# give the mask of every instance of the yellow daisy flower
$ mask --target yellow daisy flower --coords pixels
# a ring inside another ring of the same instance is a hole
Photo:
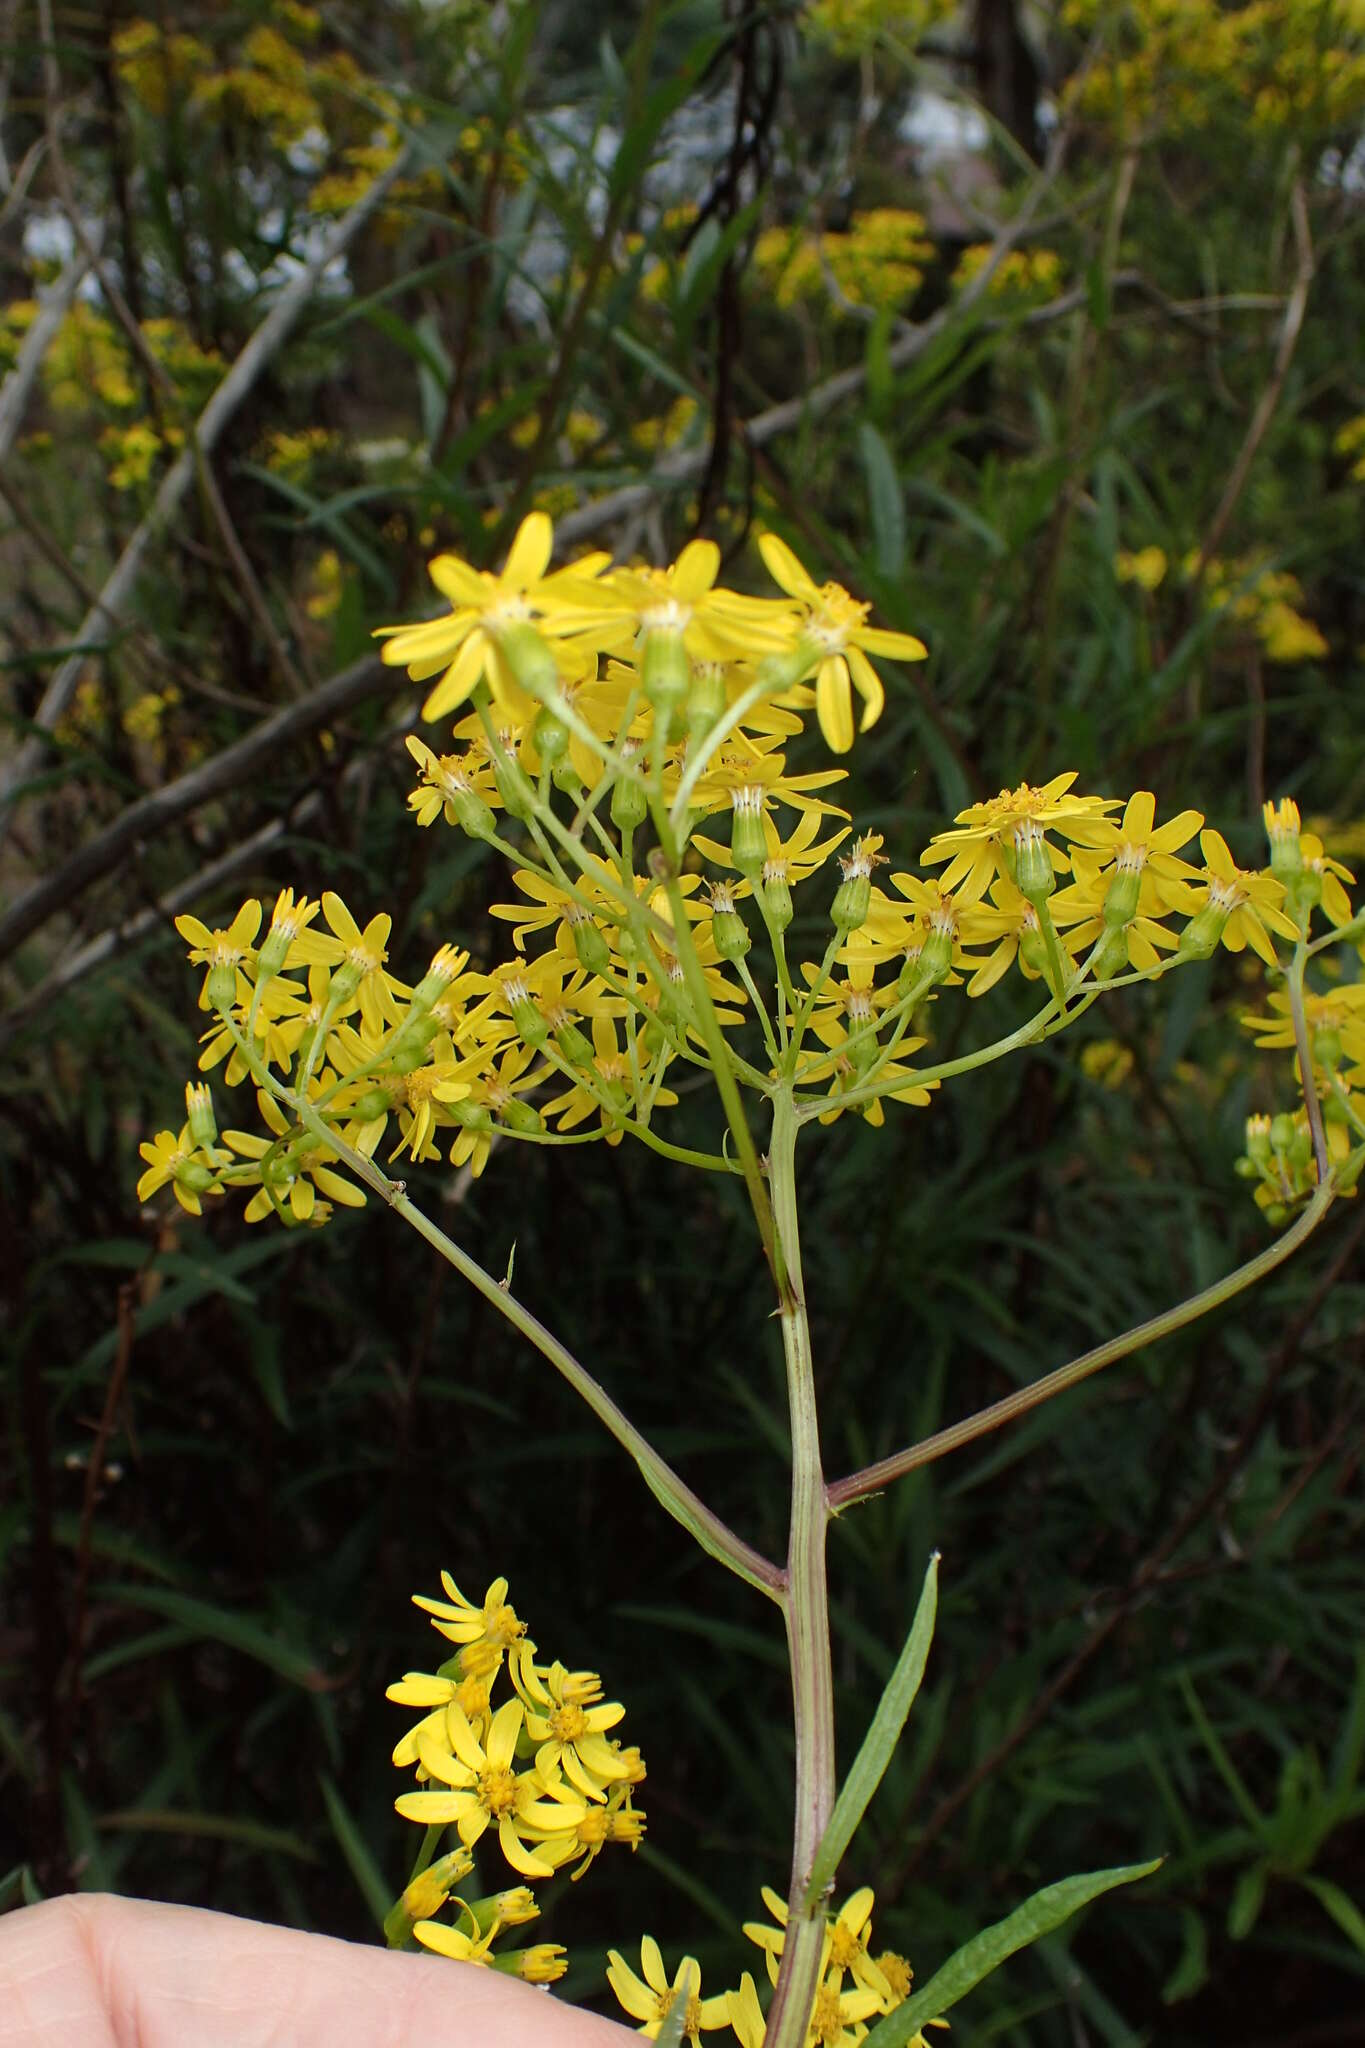
[[[252,1224],[273,1212],[282,1216],[286,1206],[293,1221],[305,1224],[316,1216],[318,1192],[347,1207],[365,1206],[365,1192],[325,1163],[337,1157],[323,1142],[290,1123],[275,1098],[262,1089],[257,1091],[258,1108],[273,1137],[233,1130],[223,1132],[224,1143],[241,1157],[256,1162],[255,1168],[229,1168],[226,1178],[234,1185],[260,1182],[245,1211],[245,1220]]]
[[[615,569],[603,580],[609,600],[617,601],[633,635],[637,629],[647,641],[654,635],[680,639],[688,657],[694,662],[724,662],[762,651],[775,651],[795,646],[797,633],[790,606],[714,587],[721,561],[720,548],[711,540],[697,539],[687,544],[675,563],[661,569],[648,566]]]
[[[228,928],[211,929],[196,917],[186,914],[176,917],[175,926],[180,935],[190,943],[190,963],[203,963],[208,970],[198,998],[198,1006],[203,1010],[227,1006],[233,999],[235,987],[235,970],[243,963],[254,959],[254,942],[261,923],[262,907],[258,899],[250,899],[240,907]]]
[[[618,1782],[608,1789],[605,1804],[590,1804],[572,1833],[541,1845],[537,1851],[561,1870],[571,1863],[570,1882],[579,1882],[608,1843],[624,1844],[634,1852],[638,1848],[646,1830],[646,1814],[632,1805],[632,1787]]]
[[[1086,952],[1108,932],[1114,935],[1117,967],[1112,959],[1094,968],[1097,975],[1106,976],[1127,961],[1136,970],[1149,972],[1160,964],[1161,951],[1174,951],[1179,941],[1159,920],[1174,914],[1162,890],[1158,872],[1154,867],[1107,865],[1103,853],[1079,846],[1072,851],[1073,881],[1050,899],[1048,908],[1063,943],[1074,956]],[[1121,889],[1123,893],[1117,907],[1129,914],[1116,919],[1113,907]]]
[[[641,1975],[637,1975],[614,1948],[608,1952],[607,1979],[624,2010],[640,2024],[636,2031],[653,2040],[678,1999],[685,1999],[684,2039],[696,2044],[702,2033],[730,2025],[726,1994],[702,1999],[700,1966],[694,1958],[684,1956],[670,1982],[657,1941],[647,1934],[641,1941]]]
[[[1249,944],[1269,965],[1278,965],[1271,932],[1295,942],[1300,934],[1296,923],[1283,911],[1284,885],[1268,874],[1238,869],[1221,834],[1208,827],[1199,836],[1205,863],[1202,897],[1195,889],[1185,889],[1174,907],[1192,911],[1192,921],[1180,936],[1180,952],[1206,958],[1220,943],[1233,953],[1242,952]]]
[[[524,1718],[523,1702],[513,1697],[495,1711],[484,1743],[459,1706],[452,1702],[445,1712],[445,1731],[450,1743],[450,1752],[430,1734],[417,1736],[418,1757],[429,1778],[439,1780],[447,1790],[406,1792],[394,1802],[399,1815],[428,1826],[454,1824],[462,1842],[471,1849],[488,1829],[495,1827],[504,1858],[524,1878],[551,1876],[554,1865],[536,1856],[528,1844],[572,1832],[585,1813],[583,1803],[559,1784],[549,1783],[535,1769],[518,1773],[512,1768]]]
[[[1050,827],[1069,839],[1079,836],[1072,828],[1082,821],[1092,821],[1117,807],[1116,801],[1069,794],[1077,773],[1071,770],[1038,787],[1026,783],[959,812],[954,827],[935,835],[920,857],[923,864],[948,863],[941,880],[942,889],[951,892],[965,905],[984,896],[994,875],[1015,879],[1018,855],[1026,846],[1035,851],[1041,842],[1055,871],[1065,872],[1069,865],[1066,855],[1043,836]]]
[[[629,1767],[622,1760],[621,1753],[602,1738],[624,1718],[625,1708],[618,1703],[606,1702],[585,1706],[565,1695],[565,1681],[569,1676],[560,1665],[548,1673],[549,1701],[546,1711],[526,1710],[527,1735],[537,1744],[536,1767],[549,1780],[560,1772],[587,1799],[604,1803],[607,1785],[627,1777]]]
[[[399,998],[410,998],[413,990],[382,971],[392,920],[387,913],[376,914],[362,931],[339,894],[328,890],[322,897],[323,917],[342,949],[329,993],[335,1002],[344,990],[344,1010],[358,1005],[366,1026],[377,1035],[385,1026],[400,1022]]]
[[[433,720],[455,708],[486,678],[499,704],[524,717],[531,706],[506,657],[501,643],[509,628],[534,625],[541,636],[557,637],[611,625],[620,615],[612,608],[603,609],[593,585],[611,558],[602,553],[586,556],[566,570],[546,574],[553,547],[553,526],[546,513],[535,511],[522,520],[500,576],[476,569],[455,555],[440,554],[429,563],[429,576],[453,607],[449,616],[425,623],[379,627],[375,635],[385,641],[380,657],[387,666],[404,666],[414,681],[442,678],[423,704],[423,718]]]
[[[884,689],[868,655],[911,662],[926,658],[925,643],[908,634],[868,627],[865,622],[871,606],[855,599],[834,581],[818,587],[790,548],[772,532],[761,536],[759,546],[765,564],[778,585],[805,608],[800,630],[802,641],[813,645],[812,663],[816,666],[816,705],[821,731],[833,752],[849,752],[854,738],[852,691],[855,687],[862,700],[860,730],[867,731],[880,716],[884,703]]]
[[[159,1131],[151,1141],[142,1141],[138,1151],[148,1167],[137,1182],[136,1192],[139,1203],[146,1203],[162,1187],[169,1183],[178,1204],[192,1216],[202,1215],[202,1196],[223,1192],[216,1184],[215,1162],[209,1153],[197,1145],[188,1121],[177,1135],[168,1130]]]

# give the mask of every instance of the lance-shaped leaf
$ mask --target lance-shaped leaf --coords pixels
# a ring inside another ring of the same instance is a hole
[[[904,2048],[927,2022],[942,2015],[1000,1966],[1010,1956],[1055,1930],[1086,1904],[1109,1889],[1144,1878],[1160,1867],[1161,1857],[1147,1863],[1119,1867],[1062,1880],[1039,1891],[1005,1919],[982,1931],[958,1950],[922,1989],[889,2014],[868,2034],[863,2048]]]
[[[843,1856],[883,1776],[899,1739],[923,1676],[935,1624],[939,1554],[931,1556],[912,1626],[851,1770],[842,1787],[812,1863],[806,1894],[807,1907],[813,1906],[832,1885]]]

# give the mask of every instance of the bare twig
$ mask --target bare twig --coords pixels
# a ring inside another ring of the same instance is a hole
[[[160,898],[110,926],[79,947],[64,953],[58,965],[34,988],[0,1014],[0,1048],[6,1044],[47,1007],[100,966],[168,924],[177,913],[203,903],[222,885],[253,867],[269,848],[322,817],[324,805],[321,795],[313,791],[285,817],[275,818]]]
[[[330,679],[308,697],[281,710],[214,757],[132,805],[53,874],[34,885],[0,921],[0,960],[50,917],[143,841],[223,791],[246,781],[287,746],[375,693],[393,678],[374,657],[366,657]]]

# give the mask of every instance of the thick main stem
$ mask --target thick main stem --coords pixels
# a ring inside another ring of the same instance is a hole
[[[779,1305],[787,1373],[792,1457],[792,1484],[785,1610],[792,1681],[795,1742],[795,1818],[786,1939],[775,1998],[767,2020],[766,2048],[802,2048],[819,1982],[824,1936],[824,1900],[806,1901],[813,1860],[830,1818],[835,1794],[834,1714],[826,1580],[826,1533],[830,1515],[821,1460],[809,1328],[800,1255],[794,1161],[797,1121],[790,1088],[784,1083],[775,1094],[769,1177],[782,1277]]]

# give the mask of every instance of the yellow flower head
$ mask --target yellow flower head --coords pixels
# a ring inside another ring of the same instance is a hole
[[[479,570],[452,554],[437,555],[428,567],[433,582],[453,607],[450,615],[425,624],[382,627],[375,634],[384,640],[381,659],[389,666],[405,666],[414,681],[442,677],[423,705],[423,718],[434,720],[463,702],[485,677],[501,707],[525,716],[529,702],[502,645],[511,628],[533,626],[542,637],[555,638],[616,625],[620,613],[603,605],[593,585],[610,558],[603,553],[587,556],[567,570],[546,574],[553,547],[553,524],[544,512],[531,512],[518,528],[501,575]]]
[[[760,537],[760,552],[773,579],[801,606],[800,641],[810,649],[810,667],[815,667],[817,710],[822,733],[833,752],[849,752],[854,738],[852,692],[855,687],[863,702],[859,729],[867,731],[882,714],[885,691],[868,655],[912,662],[927,657],[925,644],[911,635],[869,627],[865,622],[870,608],[833,581],[818,587],[790,548],[774,533]]]

